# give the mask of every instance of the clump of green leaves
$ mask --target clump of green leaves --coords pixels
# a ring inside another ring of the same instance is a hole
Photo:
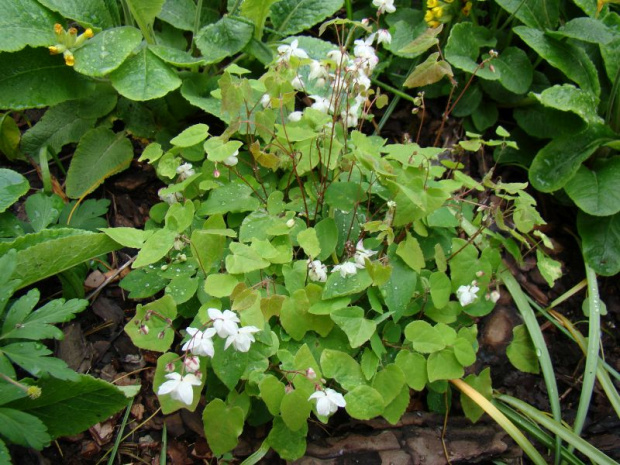
[[[259,80],[245,77],[248,71],[234,64],[225,69],[213,94],[229,127],[217,136],[204,123],[189,127],[165,144],[151,143],[140,158],[153,164],[167,186],[160,191],[162,202],[153,206],[145,231],[128,228],[104,229],[105,233],[122,245],[139,249],[132,271],[120,284],[135,298],[162,297],[139,306],[126,331],[138,347],[161,352],[153,384],[165,414],[181,408],[195,409],[204,390],[209,400],[203,414],[207,441],[216,455],[234,449],[245,423],[273,423],[266,443],[288,461],[303,456],[310,415],[324,422],[341,407],[354,419],[384,418],[395,424],[408,406],[411,389],[428,392],[429,405],[446,405],[438,400],[448,395],[448,380],[465,376],[465,368],[475,363],[478,345],[475,319],[491,312],[498,297],[496,273],[501,264],[500,243],[509,244],[518,256],[520,244],[531,244],[527,236],[541,220],[523,185],[494,183],[489,176],[481,184],[460,171],[458,163],[440,159],[441,149],[421,147],[415,143],[393,144],[360,131],[378,97],[366,80],[378,62],[374,46],[378,32],[367,25],[343,20],[334,24],[350,49],[304,36],[290,38],[278,48],[279,57]],[[492,246],[480,247],[461,235],[463,220],[488,237]],[[502,196],[502,205],[481,205],[473,194],[489,189]],[[502,218],[502,228],[510,235],[512,220],[520,232],[510,238],[488,230],[495,218]],[[490,376],[469,376],[466,380],[490,394]],[[466,412],[474,421],[482,413],[468,404]],[[175,341],[174,330],[181,330],[183,341]]]

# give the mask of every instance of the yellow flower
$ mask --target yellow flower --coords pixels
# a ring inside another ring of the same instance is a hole
[[[440,6],[433,8],[432,8],[431,12],[432,11],[434,15],[434,17],[438,19],[442,17],[443,13],[443,7],[438,7]]]
[[[428,22],[428,26],[432,28],[436,28],[440,26],[441,23],[439,21],[433,20]]]
[[[428,0],[427,3],[427,8],[430,9],[431,9],[438,6],[438,0]]]
[[[431,10],[427,10],[424,17],[424,20],[428,23],[434,20],[434,16]]]
[[[54,32],[57,34],[61,34],[63,31],[64,30],[61,24],[57,23],[54,26]]]
[[[75,59],[73,55],[69,50],[65,51],[63,55],[64,55],[65,63],[68,66],[74,66],[75,62]]]
[[[472,8],[472,2],[468,1],[462,9],[462,13],[466,16],[468,16]]]
[[[84,32],[83,34],[88,38],[92,38],[94,34],[91,28],[87,28]]]
[[[48,47],[50,54],[56,55],[54,54],[59,54],[60,52],[59,48],[56,46],[49,46],[51,47]]]
[[[445,3],[449,4],[453,3],[454,0],[444,0]]]

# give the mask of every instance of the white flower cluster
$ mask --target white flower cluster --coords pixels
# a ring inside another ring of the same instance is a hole
[[[346,402],[342,394],[330,388],[326,388],[325,390],[320,390],[313,393],[308,400],[317,400],[316,408],[319,415],[324,416],[328,416],[336,412],[339,407],[346,407]]]
[[[456,295],[462,307],[464,307],[474,302],[477,298],[477,292],[480,290],[475,280],[469,285],[463,285],[458,288],[456,292]]]
[[[314,102],[310,107],[327,114],[338,114],[346,127],[356,127],[366,102],[371,83],[371,76],[379,61],[376,51],[372,44],[389,44],[392,38],[389,32],[383,28],[365,38],[354,40],[353,56],[349,55],[344,49],[333,50],[327,53],[326,59],[320,60],[310,59],[306,51],[299,47],[298,39],[293,40],[290,45],[282,45],[278,47],[278,54],[277,63],[286,66],[309,65],[308,81],[313,82],[313,89],[321,88],[329,83],[332,92],[308,95]],[[306,90],[307,85],[298,73],[291,81],[292,88],[302,91]],[[393,0],[387,0],[378,5],[379,11],[394,12]],[[299,121],[302,116],[302,112],[296,111],[290,114],[288,118],[291,122]],[[266,94],[261,99],[262,106],[266,108],[271,105],[270,97]]]
[[[170,394],[172,398],[189,405],[193,402],[193,387],[201,384],[201,374],[199,370],[200,365],[199,356],[213,357],[215,353],[213,338],[216,334],[221,338],[226,338],[224,350],[232,345],[238,352],[248,352],[255,339],[253,334],[260,331],[258,327],[252,326],[239,327],[240,320],[236,313],[229,310],[221,311],[211,307],[207,311],[213,326],[202,330],[190,327],[185,330],[192,338],[182,346],[182,350],[193,354],[184,356],[184,366],[188,373],[184,375],[174,372],[166,375],[167,381],[162,384],[157,391],[158,395]]]
[[[366,249],[363,245],[362,239],[357,243],[355,253],[352,261],[349,261],[336,265],[332,269],[331,273],[339,272],[342,278],[357,274],[358,269],[362,269],[366,267],[365,260],[375,255],[377,251]],[[325,282],[327,279],[327,267],[319,260],[312,260],[308,259],[308,275],[311,280],[317,282]]]

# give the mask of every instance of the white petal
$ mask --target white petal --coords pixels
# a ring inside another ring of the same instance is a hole
[[[160,385],[157,392],[158,395],[165,395],[170,393],[176,390],[178,385],[180,381],[173,380],[171,381],[167,381]]]
[[[188,383],[183,382],[179,385],[176,398],[187,405],[191,405],[193,400],[193,390],[192,385]]]

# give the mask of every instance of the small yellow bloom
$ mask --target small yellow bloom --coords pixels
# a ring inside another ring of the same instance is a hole
[[[444,0],[445,3],[449,4],[453,3],[454,0]]]
[[[434,16],[431,10],[427,10],[424,17],[424,20],[428,23],[434,19]]]
[[[438,6],[438,0],[428,0],[427,3],[427,8],[430,9],[431,9]]]
[[[58,47],[56,46],[49,46],[48,48],[50,52],[50,54],[54,55],[57,54],[61,53]]]
[[[468,1],[462,9],[462,13],[466,16],[468,16],[472,8],[472,2]]]
[[[32,399],[37,399],[35,398],[41,397],[40,396],[42,392],[41,388],[37,386],[29,386],[26,391],[28,396]]]
[[[61,34],[64,30],[61,24],[57,23],[54,26],[54,32],[57,34]]]
[[[73,55],[70,51],[66,50],[64,53],[65,64],[68,66],[74,66],[75,62],[75,59]]]
[[[94,34],[91,28],[87,28],[84,32],[83,34],[88,38],[92,38],[94,35]]]
[[[434,15],[434,17],[438,19],[442,17],[443,13],[443,7],[437,6],[439,7],[432,8],[431,12],[432,11]]]
[[[77,35],[78,30],[75,28],[73,27],[69,29],[68,32],[71,35]]]
[[[435,28],[439,27],[441,23],[439,21],[433,20],[428,22],[428,26],[431,28]]]

